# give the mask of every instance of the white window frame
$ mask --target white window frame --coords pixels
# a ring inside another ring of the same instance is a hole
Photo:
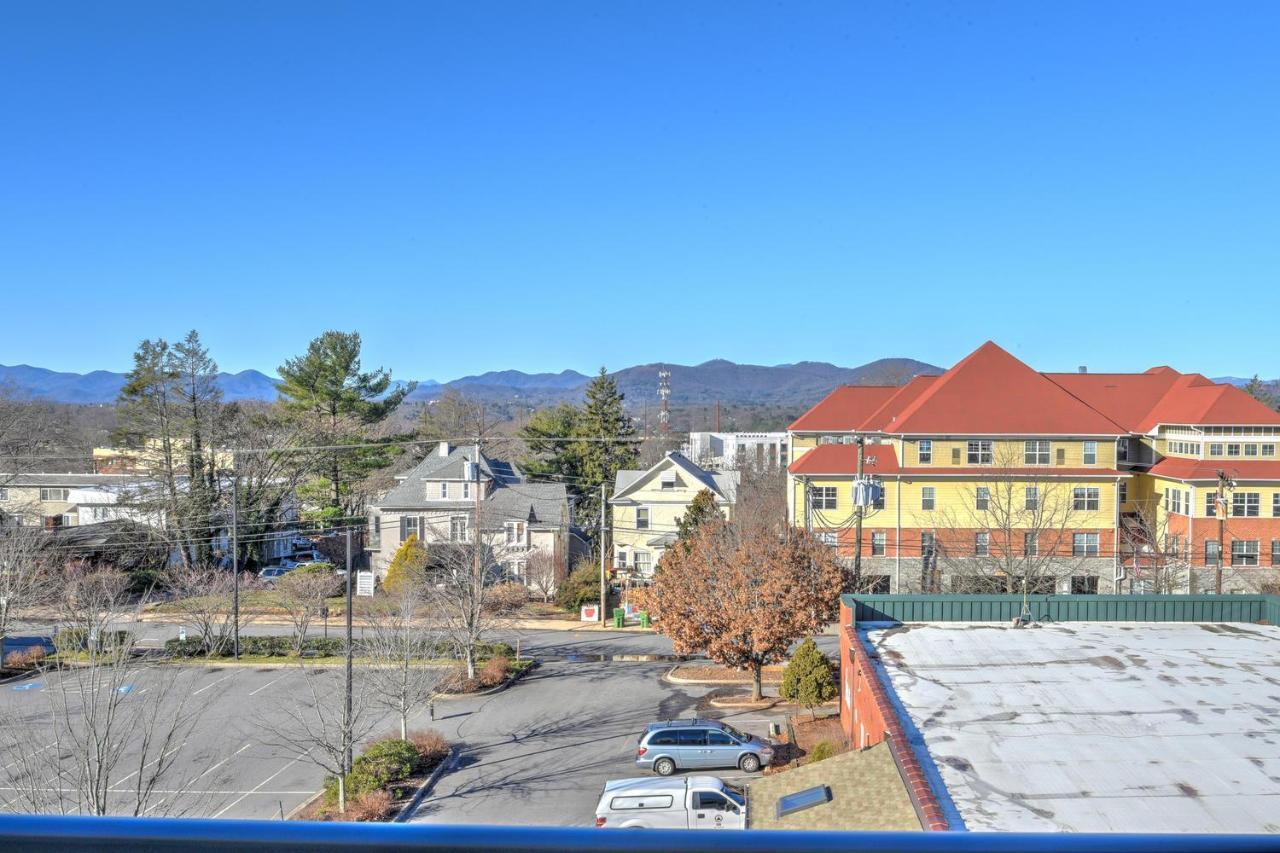
[[[873,531],[871,534],[871,556],[883,556],[886,554],[887,540],[887,534],[883,531]]]
[[[1025,511],[1039,511],[1039,495],[1037,486],[1026,486],[1025,493],[1024,507]]]
[[[439,496],[441,500],[447,500],[449,497],[449,493],[448,484],[445,480],[440,483],[440,496]]]
[[[917,461],[919,465],[932,465],[933,445],[932,440],[922,439],[917,442]]]
[[[1231,566],[1255,567],[1260,565],[1260,540],[1243,540],[1233,539],[1231,546]]]
[[[1238,491],[1233,493],[1232,498],[1231,517],[1260,517],[1261,497],[1259,492]]]
[[[1256,457],[1259,455],[1258,450],[1260,446],[1256,443],[1251,442],[1243,444],[1243,455],[1247,457]]]
[[[838,487],[834,486],[812,486],[813,496],[813,508],[820,510],[833,510],[837,509],[838,503]]]
[[[1098,511],[1100,508],[1100,489],[1097,487],[1073,487],[1073,511]]]
[[[632,552],[632,570],[638,574],[648,574],[650,567],[650,555],[648,551],[640,549]]]
[[[526,526],[524,521],[508,521],[504,523],[505,535],[505,544],[509,546],[524,547],[526,544]]]
[[[1237,457],[1241,456],[1242,445],[1238,443],[1228,443],[1226,446],[1227,453],[1225,454],[1229,457]]]
[[[449,520],[450,528],[450,542],[466,542],[470,541],[470,537],[469,524],[470,520],[468,516],[463,515],[459,516],[451,516]],[[461,532],[461,537],[459,537],[459,527]]]
[[[990,504],[990,488],[985,486],[980,486],[975,488],[975,511],[985,511],[989,510]]]
[[[637,530],[650,530],[650,511],[648,507],[636,507],[635,523]]]
[[[936,506],[936,488],[932,486],[923,486],[921,492],[921,511],[933,511]]]
[[[40,502],[67,502],[69,495],[69,489],[57,487],[42,487],[40,490]],[[56,493],[57,497],[52,496]]]
[[[969,440],[966,444],[966,459],[968,465],[993,465],[993,444],[991,440]]]
[[[1035,557],[1039,555],[1038,546],[1038,533],[1034,532],[1024,532],[1023,537],[1023,553],[1024,557]]]
[[[974,537],[974,552],[975,556],[990,556],[990,533],[987,531],[977,531]]]
[[[1098,442],[1095,440],[1085,440],[1082,446],[1082,463],[1088,466],[1097,465],[1097,460]]]
[[[1128,502],[1128,484],[1126,480],[1121,480],[1118,485],[1118,502],[1123,504]]]
[[[1073,534],[1073,538],[1072,555],[1078,557],[1096,557],[1100,555],[1100,535],[1094,531],[1093,533],[1077,533]]]
[[[1264,457],[1271,457],[1276,455],[1276,443],[1263,443],[1260,447],[1260,455]]]
[[[1024,440],[1024,464],[1030,466],[1047,466],[1051,464],[1052,456],[1052,443],[1047,440]]]

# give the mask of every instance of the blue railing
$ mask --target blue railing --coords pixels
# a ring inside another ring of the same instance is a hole
[[[620,851],[748,851],[790,851],[794,853],[958,853],[1028,853],[1280,853],[1280,836],[1232,835],[1009,834],[935,832],[904,833],[779,832],[775,831],[638,831],[598,829],[326,823],[24,816],[0,816],[0,850],[10,853],[61,851],[128,851],[134,853],[190,853],[209,850],[246,852],[297,853],[304,851],[510,851],[514,853],[616,853]]]

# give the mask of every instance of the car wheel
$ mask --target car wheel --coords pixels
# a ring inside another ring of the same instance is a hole
[[[670,776],[675,772],[676,768],[674,761],[668,758],[663,758],[654,763],[654,771],[661,776]]]
[[[759,757],[753,754],[747,754],[740,759],[739,766],[742,771],[752,773],[759,771],[761,767],[761,763]]]

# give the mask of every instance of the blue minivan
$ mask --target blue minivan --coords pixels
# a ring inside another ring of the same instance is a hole
[[[692,719],[650,723],[637,745],[636,766],[641,769],[650,769],[662,776],[667,776],[679,770],[737,767],[745,772],[755,772],[772,762],[774,747],[769,741],[742,732],[724,723],[712,720]]]

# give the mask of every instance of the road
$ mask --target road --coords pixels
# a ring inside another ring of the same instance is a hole
[[[580,826],[594,825],[594,810],[605,780],[643,775],[633,764],[635,745],[646,725],[654,720],[697,716],[723,718],[746,731],[767,735],[770,720],[782,720],[782,714],[753,711],[729,714],[712,707],[707,699],[727,688],[668,684],[661,679],[672,664],[556,661],[545,664],[505,692],[486,697],[453,700],[438,705],[435,726],[460,746],[460,756],[453,770],[445,774],[411,820],[418,822]],[[742,780],[750,777],[734,769],[714,772],[726,779]]]

